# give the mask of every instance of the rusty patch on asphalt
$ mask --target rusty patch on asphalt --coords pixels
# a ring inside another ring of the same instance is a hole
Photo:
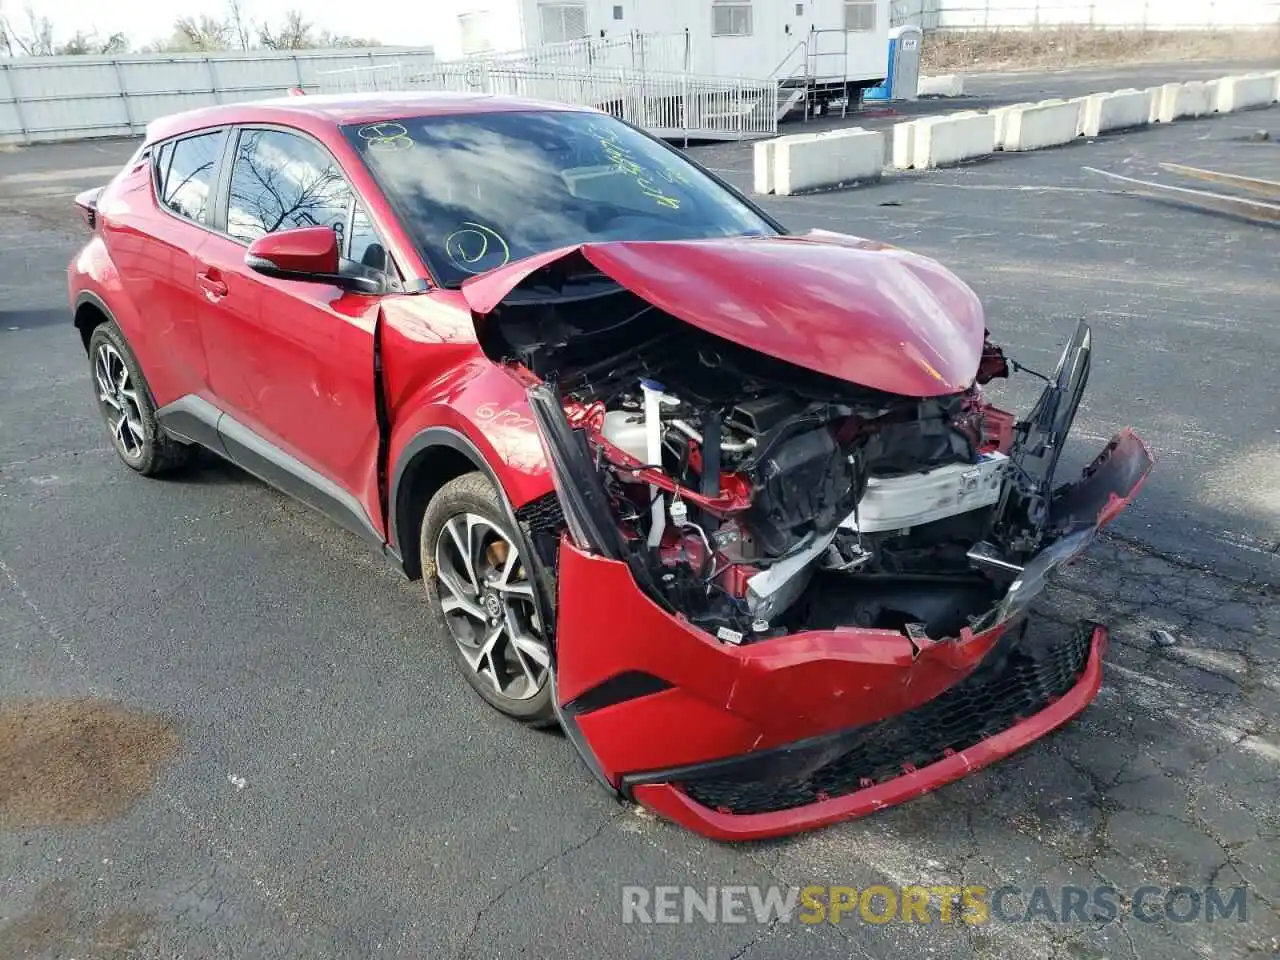
[[[48,956],[90,957],[94,960],[128,960],[139,956],[139,949],[154,925],[154,919],[140,912],[130,911],[86,915],[76,912],[70,903],[71,885],[64,881],[47,884],[38,890],[31,909],[0,928],[0,956],[9,957]]]
[[[124,813],[149,790],[158,767],[175,753],[179,740],[170,720],[159,715],[131,710],[106,700],[75,700],[33,701],[0,704],[0,829],[104,822]]]

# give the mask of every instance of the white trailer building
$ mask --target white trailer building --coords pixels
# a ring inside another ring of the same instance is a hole
[[[436,30],[431,37],[438,61],[447,61],[479,55],[496,55],[574,40],[622,39],[634,33],[665,36],[680,42],[666,44],[646,69],[703,75],[779,81],[784,90],[808,89],[811,104],[818,107],[881,82],[886,75],[890,18],[889,0],[434,0],[430,14]]]

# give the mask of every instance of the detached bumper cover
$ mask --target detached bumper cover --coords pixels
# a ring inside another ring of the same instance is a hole
[[[759,839],[814,828],[895,805],[959,779],[1026,746],[1079,714],[1095,698],[1101,682],[1101,660],[1108,638],[1104,627],[1084,624],[1072,637],[1051,644],[1011,630],[978,670],[943,695],[913,711],[874,724],[756,753],[623,781],[633,798],[672,820],[719,840]]]

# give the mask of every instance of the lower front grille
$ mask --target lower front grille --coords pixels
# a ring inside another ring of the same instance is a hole
[[[744,815],[796,808],[853,793],[939,761],[953,753],[963,751],[1037,713],[1073,689],[1089,661],[1092,627],[1066,637],[1032,638],[1011,630],[974,673],[960,684],[913,711],[859,728],[784,749],[768,764],[772,774],[766,778],[749,776],[748,770],[762,771],[760,753],[711,765],[705,773],[687,771],[674,784],[698,803],[721,812]],[[797,773],[788,776],[787,765],[792,765]],[[735,763],[743,767],[735,777]]]

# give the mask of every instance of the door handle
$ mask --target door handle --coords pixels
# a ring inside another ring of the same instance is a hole
[[[196,274],[197,280],[207,299],[214,303],[229,294],[229,288],[219,277],[218,273],[215,269],[210,269]]]

